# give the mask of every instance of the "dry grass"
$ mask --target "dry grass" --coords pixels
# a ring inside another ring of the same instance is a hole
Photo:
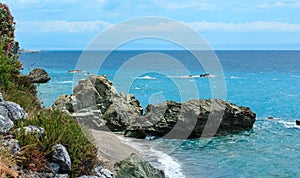
[[[5,148],[1,147],[0,148],[0,177],[9,177],[18,178],[20,177],[18,173],[15,169],[12,168],[16,166],[16,164],[15,159],[13,155],[8,152]]]

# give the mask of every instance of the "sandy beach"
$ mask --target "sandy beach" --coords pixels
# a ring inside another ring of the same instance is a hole
[[[92,129],[90,130],[89,131],[89,135],[92,136],[92,140],[98,149],[98,154],[100,158],[100,159],[104,161],[104,166],[105,166],[111,170],[113,170],[113,166],[115,162],[121,161],[129,156],[133,153],[138,154],[140,154],[139,151],[126,144],[121,141],[120,137],[123,137],[120,135],[118,135],[112,132],[99,131],[97,130]]]

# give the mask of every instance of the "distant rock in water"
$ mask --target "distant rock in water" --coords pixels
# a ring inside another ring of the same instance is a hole
[[[200,99],[196,100],[192,100],[184,103],[177,103],[173,101],[167,101],[157,105],[149,105],[146,109],[146,114],[131,124],[125,131],[125,136],[145,139],[148,135],[152,136],[181,139],[191,138],[208,137],[230,133],[234,133],[252,128],[255,121],[256,115],[249,108],[236,105],[220,99],[211,99],[207,100]]]
[[[68,73],[79,73],[83,72],[83,70],[69,70]]]
[[[299,125],[300,127],[300,120],[296,120],[296,125]]]
[[[155,168],[150,164],[142,159],[138,156],[134,154],[133,154],[128,158],[119,162],[115,163],[114,167],[116,172],[117,172],[117,177],[124,178],[165,178],[165,175],[163,171]]]
[[[32,79],[33,83],[46,83],[51,79],[48,73],[43,69],[39,68],[37,68],[33,69],[29,74],[29,77]]]
[[[117,131],[125,131],[125,136],[139,138],[156,138],[158,137],[182,139],[190,138],[209,137],[217,135],[240,132],[252,128],[255,121],[256,115],[247,107],[239,106],[220,99],[213,99],[205,100],[201,99],[191,100],[183,103],[179,103],[172,101],[166,101],[157,105],[149,105],[145,110],[145,114],[143,114],[143,110],[138,100],[132,95],[118,94],[111,81],[103,76],[90,76],[89,79],[81,80],[75,88],[71,96],[65,95],[58,98],[51,108],[56,109],[63,110],[76,117],[79,122],[95,129]]]

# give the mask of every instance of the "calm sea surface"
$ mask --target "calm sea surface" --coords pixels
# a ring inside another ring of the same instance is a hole
[[[218,82],[224,81],[223,99],[241,105],[249,107],[258,115],[253,130],[237,134],[214,138],[207,143],[206,140],[189,140],[184,142],[177,140],[163,140],[149,141],[123,140],[142,150],[148,160],[157,166],[165,170],[169,177],[300,177],[300,138],[300,127],[295,125],[295,120],[300,118],[300,51],[217,51],[216,53],[222,67],[222,75],[218,75],[211,79],[196,77],[200,74],[206,73],[203,68],[189,52],[185,51],[115,51],[106,58],[103,64],[96,73],[106,75],[114,84],[119,91],[134,94],[145,108],[149,103],[157,103],[167,100],[185,101],[197,97],[202,98],[212,98],[219,87]],[[46,51],[39,53],[25,53],[20,55],[20,59],[24,64],[24,74],[37,66],[46,69],[51,77],[50,83],[38,85],[39,95],[45,107],[49,107],[59,95],[71,94],[72,90],[74,74],[67,72],[75,68],[82,51]],[[84,78],[96,72],[86,69],[81,73],[75,75]],[[195,78],[183,77],[189,75],[195,76]],[[275,120],[267,120],[270,115]],[[155,55],[142,55],[155,52]],[[86,65],[94,65],[90,63]]]

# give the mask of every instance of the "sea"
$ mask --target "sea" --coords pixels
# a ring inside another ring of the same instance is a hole
[[[120,93],[134,94],[144,108],[149,104],[155,104],[168,100],[174,100],[180,102],[198,98],[220,98],[239,105],[250,107],[257,117],[253,129],[236,134],[231,134],[218,137],[187,140],[170,140],[162,138],[154,140],[150,138],[142,140],[123,138],[124,142],[141,151],[145,158],[155,166],[165,171],[167,177],[176,178],[220,177],[224,178],[247,177],[300,177],[300,127],[295,124],[296,119],[300,119],[300,51],[244,50],[236,51],[232,50],[214,51],[213,55],[206,55],[206,59],[195,57],[191,51],[177,50],[115,50],[104,56],[94,51],[90,59],[85,62],[84,51],[42,51],[38,53],[22,53],[19,58],[22,62],[24,69],[22,73],[26,74],[31,70],[38,67],[44,68],[52,78],[47,84],[37,84],[38,94],[45,108],[51,106],[58,96],[72,93],[72,89],[80,79],[86,78],[90,75],[106,75]],[[210,73],[209,77],[200,77],[200,74]],[[82,70],[77,73],[71,70]]]

